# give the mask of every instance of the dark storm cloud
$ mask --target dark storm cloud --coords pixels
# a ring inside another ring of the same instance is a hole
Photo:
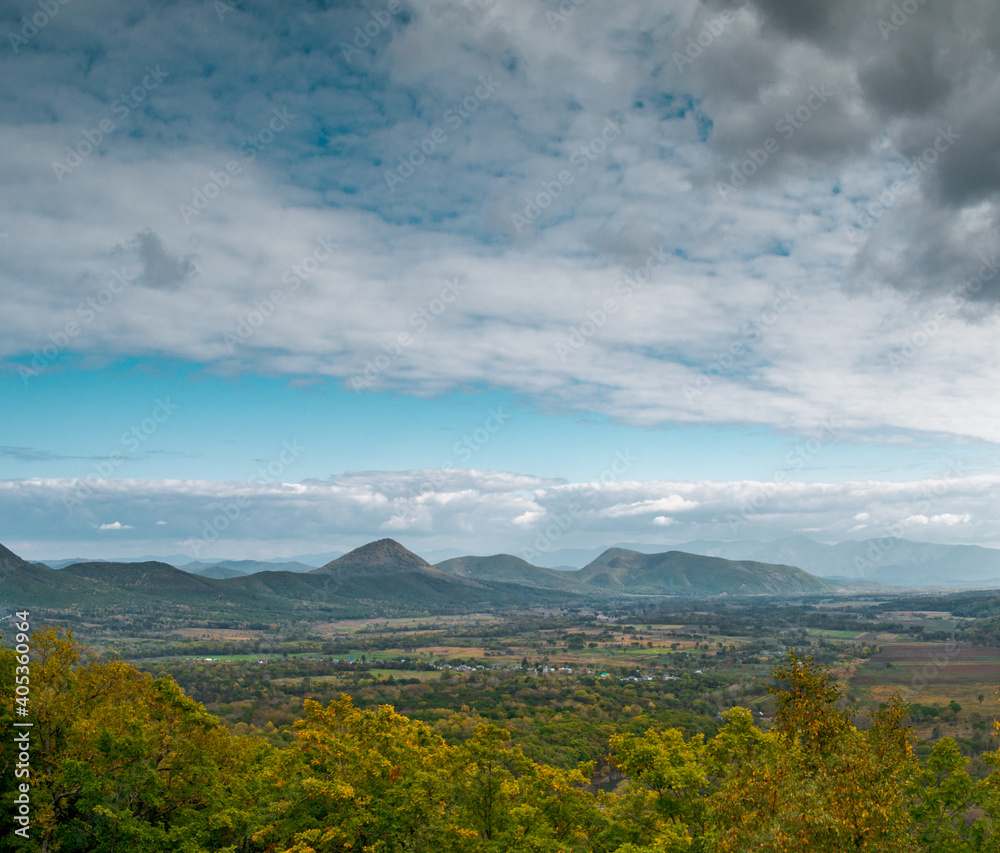
[[[751,188],[765,188],[794,175],[827,176],[832,187],[843,169],[888,166],[903,159],[915,191],[907,201],[883,212],[854,261],[848,282],[852,287],[889,285],[905,292],[942,296],[976,277],[1000,245],[1000,5],[986,0],[945,3],[928,0],[882,0],[868,5],[810,0],[752,0],[735,23],[717,34],[688,73],[715,124],[711,144],[720,157],[714,177],[724,180],[744,160],[770,137],[779,147],[757,171]],[[837,92],[785,140],[777,132],[782,115],[792,113],[816,83]],[[984,281],[967,302],[982,304],[996,301],[1000,293],[995,285]],[[726,5],[706,2],[703,8],[717,12]]]

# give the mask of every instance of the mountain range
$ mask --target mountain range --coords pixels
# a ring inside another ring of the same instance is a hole
[[[792,564],[822,578],[858,578],[883,584],[914,587],[969,586],[1000,586],[1000,550],[971,545],[943,545],[913,541],[889,536],[859,541],[846,541],[830,545],[802,536],[796,536],[769,542],[746,541],[742,542],[694,541],[677,547],[703,554],[731,559],[735,558]]]
[[[826,544],[804,536],[795,536],[767,542],[754,540],[732,541],[697,540],[673,545],[621,542],[616,546],[642,553],[662,552],[668,548],[690,553],[729,559],[793,565],[818,577],[838,580],[853,579],[855,587],[876,584],[914,588],[924,587],[939,588],[944,586],[979,587],[1000,586],[1000,550],[970,545],[942,545],[890,537]],[[533,558],[537,565],[561,570],[584,565],[597,559],[606,549],[561,549],[536,554]]]
[[[619,549],[645,554],[674,551],[729,560],[795,566],[814,576],[849,583],[853,589],[872,588],[882,585],[921,588],[1000,586],[1000,550],[968,545],[939,545],[890,537],[826,544],[802,535],[766,542],[753,540],[733,541],[696,540],[672,546],[625,542],[616,544]],[[431,552],[437,559],[433,563],[458,576],[570,591],[579,588],[578,567],[586,567],[600,559],[607,549],[562,549],[534,555],[534,565],[507,554],[490,557],[457,556],[454,550]],[[305,554],[285,559],[195,561],[183,556],[121,558],[104,562],[131,563],[162,562],[208,578],[229,579],[264,572],[282,571],[306,574],[343,556],[339,551],[320,554]],[[58,569],[92,560],[78,559],[43,560],[41,564]],[[568,577],[560,579],[551,574],[552,569]]]
[[[558,571],[533,565],[510,555],[453,558],[434,566],[393,540],[383,539],[360,547],[309,571],[269,570],[229,577],[207,577],[156,560],[136,562],[84,561],[57,570],[24,560],[0,544],[0,599],[4,605],[45,607],[173,604],[182,607],[245,612],[285,610],[324,605],[359,611],[405,609],[429,612],[496,606],[563,605],[623,596],[796,594],[832,591],[835,587],[793,566],[734,560],[672,551],[651,555],[620,548],[610,549],[579,571]],[[241,570],[236,560],[232,571]]]

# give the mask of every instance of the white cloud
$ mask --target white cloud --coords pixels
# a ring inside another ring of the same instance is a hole
[[[689,0],[619,3],[612,28],[600,3],[584,4],[554,30],[537,3],[515,0],[483,10],[454,0],[428,0],[394,23],[347,68],[339,52],[313,49],[351,31],[363,8],[296,9],[294,35],[277,37],[274,16],[244,9],[219,21],[209,5],[182,2],[145,16],[132,10],[109,42],[105,27],[82,16],[69,17],[27,51],[0,60],[13,99],[0,127],[6,156],[0,174],[10,200],[0,230],[9,234],[0,286],[7,319],[0,357],[40,351],[76,321],[71,349],[93,359],[157,355],[211,366],[220,373],[331,376],[348,384],[401,333],[412,340],[370,386],[427,395],[480,383],[637,424],[736,422],[808,429],[837,410],[847,427],[933,431],[1000,441],[1000,403],[992,392],[999,365],[994,318],[968,324],[953,303],[910,300],[911,290],[940,295],[976,272],[995,240],[997,213],[996,53],[988,48],[1000,11],[986,2],[964,3],[962,20],[928,3],[887,45],[878,34],[876,6],[847,15],[830,3],[818,3],[815,19],[776,0],[754,2],[687,68],[668,60],[715,9]],[[57,183],[51,164],[158,60],[169,75],[72,174]],[[184,223],[178,208],[211,179],[279,106],[297,116],[192,222]],[[334,236],[334,252],[246,339],[231,349],[225,341],[327,234]],[[565,168],[575,177],[524,235],[514,234],[510,216]],[[437,126],[448,130],[448,139],[393,193],[383,174]],[[783,147],[740,191],[720,195],[716,184],[770,136]],[[79,323],[79,307],[106,287],[116,266],[132,264],[141,275],[89,322]],[[904,164],[952,124],[962,136],[931,171],[908,178]],[[466,291],[425,331],[412,319],[438,295],[445,277],[463,281]],[[670,261],[628,297],[615,288],[625,272],[662,246]],[[581,172],[569,158],[598,135],[609,117],[622,120],[623,134]],[[809,98],[814,85],[835,91],[787,141],[775,125]],[[864,227],[855,227],[865,204],[902,177],[912,190]],[[454,128],[444,118],[491,73],[500,85]],[[65,80],[93,42],[105,46],[83,90]],[[779,290],[798,294],[793,306],[772,323],[760,324]],[[115,254],[146,235],[146,252]],[[125,6],[110,3],[107,20],[123,20]],[[246,85],[248,55],[259,75]]]
[[[183,551],[193,556],[255,556],[265,547],[291,554],[339,548],[345,550],[386,535],[397,536],[414,549],[456,548],[471,553],[520,553],[547,531],[558,531],[558,547],[594,547],[625,541],[671,544],[696,539],[774,539],[807,529],[824,542],[856,537],[858,507],[870,515],[863,537],[896,536],[1000,546],[1000,475],[977,475],[911,482],[783,483],[746,481],[570,483],[495,471],[450,470],[364,471],[298,484],[257,484],[201,481],[111,480],[91,482],[82,496],[80,480],[0,480],[0,515],[13,535],[4,545],[52,554],[52,549],[99,549],[96,530],[121,530],[125,536],[121,541],[138,553]],[[215,543],[193,547],[215,519],[229,517]],[[128,511],[132,525],[99,521]],[[61,540],[51,540],[52,526],[61,531]],[[657,533],[670,528],[669,542]],[[667,515],[656,506],[676,507]],[[154,523],[166,517],[170,526]]]

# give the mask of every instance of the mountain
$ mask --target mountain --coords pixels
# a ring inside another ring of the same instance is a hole
[[[407,549],[394,540],[386,538],[362,546],[314,570],[313,573],[319,573],[345,575],[371,575],[390,574],[409,571],[435,571],[431,564]]]
[[[462,609],[495,606],[530,606],[540,604],[555,605],[566,600],[566,593],[491,580],[462,577],[433,566],[392,539],[383,539],[362,546],[308,573],[263,572],[223,582],[229,587],[260,595],[289,598],[299,601],[340,601],[355,607],[397,609],[424,612],[451,612]]]
[[[188,610],[236,612],[242,614],[297,610],[303,607],[325,606],[343,614],[366,615],[377,612],[458,612],[497,606],[558,605],[566,600],[568,594],[505,583],[464,578],[439,570],[391,539],[367,544],[317,569],[305,572],[262,571],[225,579],[199,576],[158,561],[135,563],[96,561],[80,562],[60,570],[33,565],[4,548],[0,552],[0,603],[6,606],[60,607],[155,606],[171,605]],[[17,601],[10,600],[16,589]]]
[[[700,594],[704,595],[727,594],[790,594],[829,591],[833,588],[817,578],[793,566],[746,561],[737,561],[676,551],[654,554],[646,554],[622,548],[611,548],[579,571],[580,580],[589,587],[639,594]]]
[[[686,543],[676,547],[731,559],[744,559],[792,564],[820,577],[838,577],[864,579],[890,585],[920,587],[1000,585],[1000,550],[967,545],[943,545],[919,542],[892,537],[826,544],[801,536],[767,542],[748,541],[738,542],[700,541]]]
[[[85,562],[88,558],[80,557],[75,558],[68,558],[55,560],[53,559],[48,559],[37,561],[37,564],[41,564],[53,569],[61,569],[69,565],[81,562]]]
[[[501,581],[530,587],[593,594],[598,591],[630,595],[635,594],[648,595],[783,594],[808,593],[832,590],[832,586],[793,566],[729,560],[674,551],[650,554],[622,548],[606,550],[582,569],[574,571],[562,571],[533,565],[510,555],[456,558],[438,564],[438,568],[460,576],[485,581]]]
[[[575,590],[582,591],[574,572],[565,572],[533,565],[517,557],[506,554],[485,557],[469,556],[450,559],[437,564],[437,568],[457,576],[486,581],[497,581],[538,588]]]
[[[138,557],[116,557],[112,558],[102,557],[100,559],[80,557],[70,558],[46,559],[37,561],[54,569],[61,569],[67,566],[87,562],[103,562],[126,563],[151,562],[162,562],[177,567],[185,566],[193,561],[192,557],[179,554],[165,556],[149,555]]]
[[[656,595],[777,594],[822,592],[834,588],[792,566],[732,560],[673,551],[651,555],[623,548],[608,549],[581,570],[562,571],[536,566],[510,555],[452,558],[435,567],[391,538],[367,544],[310,571],[269,570],[240,574],[247,563],[256,570],[262,564],[255,561],[227,561],[200,569],[206,573],[240,573],[234,577],[214,578],[182,570],[160,561],[131,562],[85,561],[57,570],[27,562],[0,545],[0,578],[5,600],[15,589],[19,600],[13,606],[87,607],[172,605],[184,609],[243,614],[294,610],[319,606],[357,615],[378,612],[458,612],[498,606],[561,606],[614,595]]]
[[[218,581],[193,575],[165,563],[154,561],[135,563],[125,563],[95,561],[75,564],[58,571],[59,578],[71,578],[88,582],[90,597],[111,597],[122,594],[153,599],[204,604],[209,602],[222,603],[228,601],[225,590]]]
[[[187,567],[184,570],[191,574],[202,577],[221,580],[246,576],[251,573],[245,571],[218,564],[194,569]]]
[[[242,576],[264,571],[285,571],[303,573],[313,571],[315,567],[296,561],[268,561],[246,560],[225,560],[211,563],[198,561],[186,564],[183,568],[185,572],[206,577],[222,579]]]
[[[0,544],[0,606],[15,608],[25,606],[33,606],[38,602],[45,602],[55,606],[63,606],[70,605],[82,595],[86,595],[85,584],[72,578],[62,578],[59,572],[46,566],[28,562]]]

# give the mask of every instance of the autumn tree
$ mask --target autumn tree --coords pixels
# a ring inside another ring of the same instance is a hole
[[[708,801],[713,827],[710,833],[712,849],[723,853],[758,850],[890,853],[920,849],[913,839],[909,794],[916,769],[904,706],[893,699],[872,715],[866,732],[856,728],[829,673],[808,658],[801,660],[791,655],[773,669],[777,709],[774,727],[767,733],[753,732],[748,713],[742,709],[729,712],[726,725],[712,744],[711,754],[719,785]]]
[[[30,849],[48,853],[162,851],[193,853],[245,848],[252,827],[253,804],[260,796],[254,788],[255,767],[264,766],[269,746],[235,737],[169,679],[154,679],[122,661],[85,661],[86,650],[69,633],[46,628],[32,635],[31,710],[33,743],[31,772],[32,824]]]

